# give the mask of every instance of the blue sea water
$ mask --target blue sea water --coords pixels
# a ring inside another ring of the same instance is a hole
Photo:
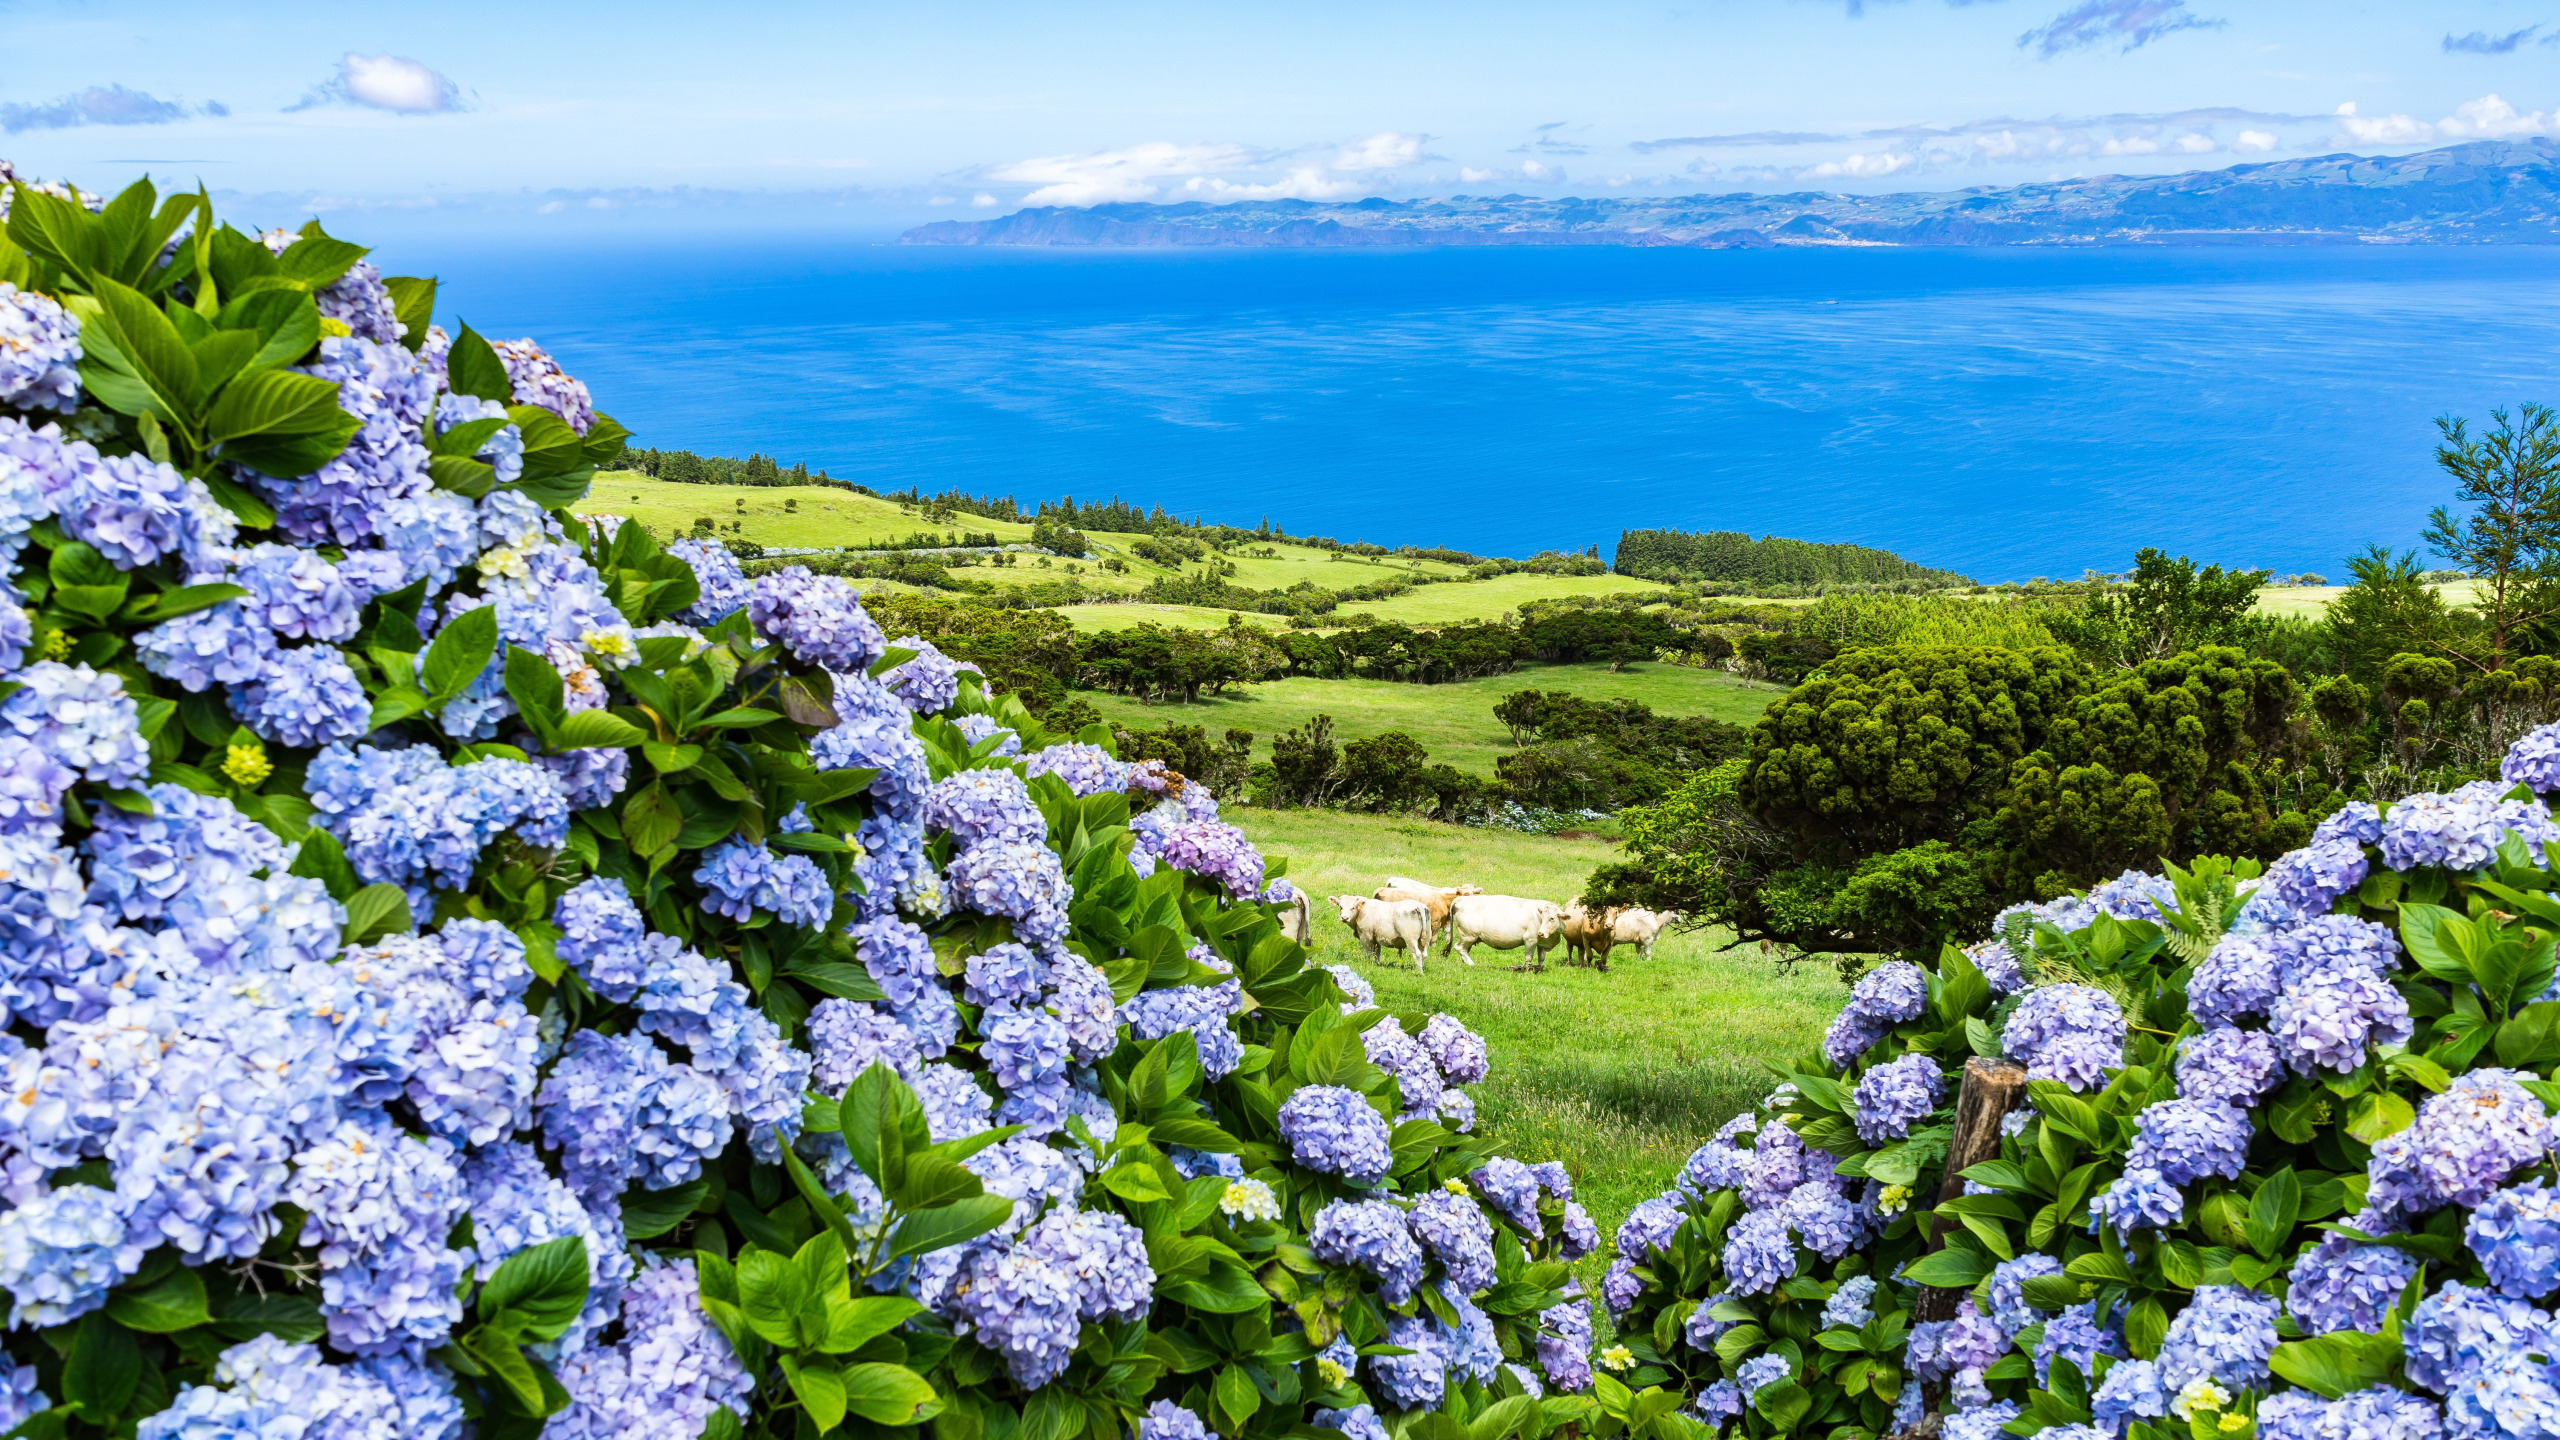
[[[1991,580],[2120,568],[2146,543],[2206,560],[2332,575],[2369,541],[2408,546],[2449,485],[2431,461],[2435,416],[2560,395],[2560,250],[2491,248],[1679,251],[1587,248],[1169,253],[932,249],[794,240],[498,250],[445,241],[385,252],[388,269],[442,274],[442,311],[498,336],[538,335],[644,443],[737,455],[757,450],[877,487],[1137,500],[1236,524],[1505,554],[1613,543],[1622,527],[1723,528],[1876,545]]]

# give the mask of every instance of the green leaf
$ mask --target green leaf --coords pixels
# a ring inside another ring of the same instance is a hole
[[[2388,1374],[2400,1347],[2396,1338],[2361,1334],[2351,1331],[2279,1344],[2270,1360],[2273,1370],[2284,1378],[2333,1400],[2382,1381]]]
[[[348,918],[342,934],[346,944],[363,945],[380,936],[412,930],[414,925],[407,896],[400,886],[378,881],[354,892],[344,902]]]
[[[842,1423],[847,1407],[846,1389],[843,1378],[834,1365],[787,1354],[780,1358],[786,1380],[801,1404],[812,1426],[821,1434],[831,1432]]]
[[[455,393],[466,394],[508,405],[514,402],[513,387],[503,364],[485,339],[465,323],[451,344],[447,363],[448,385]]]
[[[1246,1424],[1260,1407],[1261,1399],[1258,1390],[1240,1367],[1231,1364],[1222,1368],[1216,1380],[1213,1391],[1215,1403],[1226,1423],[1221,1427],[1221,1434],[1242,1435]]]
[[[426,652],[422,675],[425,688],[438,706],[452,699],[486,671],[496,651],[498,633],[495,606],[482,605],[449,620]]]
[[[466,1332],[456,1345],[501,1383],[523,1414],[539,1418],[550,1413],[549,1394],[543,1382],[544,1374],[505,1334],[483,1325]]]
[[[621,817],[622,837],[634,852],[644,857],[654,856],[674,843],[683,826],[685,817],[660,781],[654,780],[626,800]]]
[[[564,684],[557,670],[545,658],[519,646],[507,645],[503,676],[505,689],[528,724],[548,745],[566,714]]]
[[[584,1239],[571,1234],[521,1250],[508,1257],[482,1287],[476,1307],[484,1321],[509,1312],[521,1319],[520,1334],[541,1340],[557,1339],[576,1319],[588,1298],[590,1262]]]
[[[1986,1256],[1970,1250],[1949,1248],[1922,1257],[1904,1268],[1902,1277],[1920,1285],[1944,1289],[1969,1288],[1991,1273],[1992,1263]]]
[[[105,1310],[108,1316],[131,1330],[164,1335],[209,1322],[206,1288],[197,1270],[181,1265],[171,1269],[146,1286],[120,1288],[109,1296]]]
[[[908,1215],[900,1226],[891,1248],[891,1258],[932,1252],[973,1239],[994,1229],[1010,1214],[1013,1202],[1001,1195],[983,1195]]]
[[[2456,912],[2437,905],[2412,903],[2400,905],[2401,937],[2411,956],[2430,976],[2460,985],[2470,985],[2475,977],[2461,943],[2468,938],[2472,922]]]
[[[196,433],[199,375],[195,360],[167,315],[139,292],[115,280],[98,277],[93,294],[99,309],[82,319],[84,349],[91,353],[82,363],[83,378],[95,396],[109,408],[128,415],[148,415],[191,436]]]
[[[225,583],[213,583],[180,587],[144,598],[148,608],[140,618],[156,623],[206,609],[228,600],[245,596],[248,592],[241,587]]]
[[[654,1239],[671,1231],[696,1209],[708,1188],[708,1180],[698,1179],[666,1190],[632,1190],[622,1199],[622,1221],[625,1234],[633,1240]]]
[[[81,1408],[86,1417],[103,1424],[120,1413],[133,1396],[141,1375],[142,1355],[131,1331],[102,1312],[92,1312],[80,1320],[62,1370],[62,1399]]]
[[[1103,1174],[1102,1183],[1112,1193],[1133,1204],[1164,1202],[1172,1198],[1163,1186],[1152,1165],[1132,1161],[1115,1167]]]
[[[644,742],[647,732],[606,710],[586,710],[567,715],[558,728],[558,745],[560,749],[597,748],[623,748]]]
[[[798,1313],[811,1297],[805,1278],[787,1257],[767,1249],[751,1248],[739,1257],[736,1272],[741,1308],[751,1328],[767,1341],[788,1350],[799,1345]]]
[[[902,1209],[911,1211],[929,1209],[986,1193],[978,1176],[961,1165],[939,1155],[925,1153],[907,1156],[903,1177],[888,1192],[890,1199]]]
[[[2541,1069],[2560,1061],[2560,1002],[2540,1002],[2525,1005],[2499,1027],[2495,1042],[2495,1049],[2502,1066],[2521,1069]]]
[[[1782,1380],[1767,1385],[1754,1394],[1751,1401],[1752,1408],[1781,1433],[1791,1432],[1810,1413],[1812,1402],[1808,1393],[1793,1380]]]
[[[935,1400],[935,1392],[922,1376],[903,1366],[885,1363],[866,1363],[846,1366],[842,1373],[848,1409],[880,1425],[899,1426],[914,1424],[918,1411]]]
[[[901,1296],[866,1296],[859,1298],[838,1298],[829,1302],[827,1335],[820,1348],[829,1353],[850,1353],[923,1311],[921,1304]]]
[[[316,1303],[308,1297],[278,1293],[264,1296],[242,1295],[223,1302],[215,1314],[212,1329],[222,1338],[236,1343],[266,1333],[295,1344],[319,1340],[326,1327]]]
[[[2059,1273],[2034,1277],[2024,1282],[2021,1293],[2026,1303],[2039,1310],[2057,1312],[2077,1303],[2080,1297],[2080,1282]]]
[[[431,277],[402,277],[384,277],[382,283],[392,302],[396,319],[405,328],[400,344],[414,353],[421,349],[431,323],[437,281]]]
[[[2287,1166],[2264,1180],[2252,1202],[2245,1229],[2250,1245],[2261,1255],[2272,1259],[2280,1254],[2294,1227],[2300,1211],[2301,1191],[2299,1181],[2292,1168]]]
[[[250,370],[225,383],[205,416],[206,443],[227,458],[245,462],[250,451],[272,455],[288,448],[296,453],[292,464],[303,464],[311,453],[319,457],[313,469],[338,455],[361,422],[339,406],[339,387],[335,382],[288,370]]]
[[[2415,1120],[2415,1110],[2409,1101],[2395,1093],[2387,1091],[2370,1091],[2358,1097],[2349,1107],[2346,1129],[2349,1134],[2369,1145],[2411,1126]]]

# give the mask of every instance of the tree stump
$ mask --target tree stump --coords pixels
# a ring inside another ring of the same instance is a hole
[[[1975,1056],[1965,1064],[1951,1141],[1937,1198],[1938,1204],[1964,1194],[1963,1169],[1999,1156],[2002,1118],[2024,1097],[2027,1077],[2024,1068],[2007,1060]],[[1917,1323],[1952,1319],[1965,1290],[1923,1288],[1915,1299],[1914,1316]],[[1949,1232],[1958,1224],[1952,1217],[1931,1217],[1930,1251],[1941,1249]]]

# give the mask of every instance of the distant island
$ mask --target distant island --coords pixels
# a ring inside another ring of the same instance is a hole
[[[1311,202],[1298,200],[1032,208],[991,220],[935,222],[904,233],[907,244],[1093,247],[1245,246],[1594,245],[1760,248],[1790,246],[2560,244],[2560,142],[2535,141],[2477,142],[2398,157],[2335,155],[2157,176],[2108,176],[2007,187],[1865,196],[1816,192],[1608,198],[1470,197],[1400,201]]]

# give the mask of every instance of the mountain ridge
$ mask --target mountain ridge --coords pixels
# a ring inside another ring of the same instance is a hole
[[[938,221],[904,232],[902,244],[1082,247],[1521,245],[1590,245],[1767,248],[1781,246],[1933,245],[2560,244],[2560,141],[2478,141],[2404,156],[2331,155],[2154,176],[2108,176],[1961,190],[1859,196],[1817,191],[1659,197],[1452,197],[1415,200],[1183,202],[1032,208],[984,221]]]

